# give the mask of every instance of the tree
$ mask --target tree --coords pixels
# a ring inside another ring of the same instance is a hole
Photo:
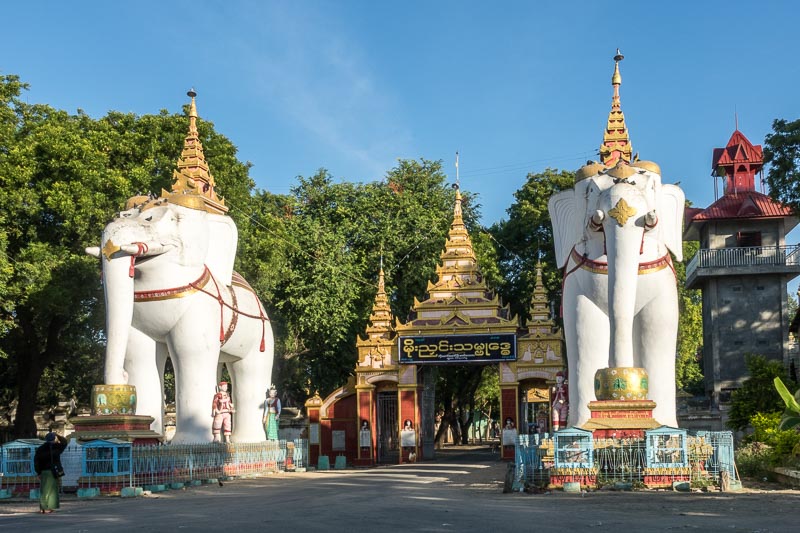
[[[792,382],[788,380],[785,369],[781,361],[768,360],[762,355],[747,354],[745,358],[750,376],[739,389],[733,392],[727,425],[734,430],[744,430],[750,423],[750,419],[757,413],[767,414],[783,411],[785,405],[774,385],[774,381],[776,377],[795,386]]]
[[[455,192],[447,183],[439,161],[400,160],[382,180],[363,184],[336,182],[324,168],[310,178],[298,177],[299,184],[292,191],[281,226],[286,249],[284,273],[275,287],[275,302],[285,329],[285,348],[281,376],[292,388],[292,396],[299,401],[308,389],[326,394],[344,383],[356,365],[355,338],[364,331],[376,292],[379,266],[383,261],[386,285],[394,315],[403,321],[414,300],[424,294],[427,280],[432,278],[452,218]],[[468,193],[464,193],[464,216],[469,221],[477,220],[477,208]]]
[[[679,316],[676,363],[676,388],[698,396],[704,392],[703,372],[700,366],[700,357],[702,353],[703,339],[702,308],[702,294],[700,290],[686,288],[686,264],[692,258],[699,248],[699,243],[686,241],[682,243],[684,262],[675,262],[675,268],[678,294]]]
[[[800,213],[800,119],[791,122],[781,119],[776,119],[772,124],[773,133],[768,134],[765,138],[764,149],[764,161],[771,166],[765,180],[769,186],[769,194],[775,200],[791,207],[795,213]]]
[[[498,244],[496,248],[500,271],[505,281],[499,290],[504,300],[511,303],[512,312],[518,316],[526,317],[533,292],[535,280],[536,262],[541,261],[544,266],[544,282],[550,296],[558,296],[561,282],[561,273],[555,262],[553,234],[547,203],[552,195],[574,186],[574,172],[548,168],[540,173],[529,173],[524,185],[514,193],[515,201],[507,211],[509,218],[493,225],[489,231]]]

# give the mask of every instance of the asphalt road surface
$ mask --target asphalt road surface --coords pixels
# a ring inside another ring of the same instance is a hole
[[[441,452],[437,461],[370,469],[282,474],[256,479],[230,481],[221,486],[201,486],[134,499],[107,497],[81,501],[72,496],[63,497],[61,511],[48,515],[38,514],[38,501],[7,501],[0,503],[0,532],[17,531],[123,532],[128,531],[211,531],[243,533],[247,531],[279,531],[283,533],[403,531],[444,532],[615,531],[625,533],[640,531],[695,531],[800,532],[800,491],[751,489],[738,493],[677,493],[669,491],[617,492],[605,491],[571,494],[555,491],[543,494],[501,493],[506,467],[489,449]]]

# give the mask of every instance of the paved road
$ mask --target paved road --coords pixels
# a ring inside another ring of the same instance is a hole
[[[800,491],[750,491],[742,493],[596,492],[582,494],[502,494],[502,483],[505,467],[488,449],[461,454],[445,453],[435,462],[358,470],[276,475],[260,479],[227,482],[223,487],[205,486],[135,499],[105,498],[88,501],[66,497],[60,511],[51,515],[39,515],[37,502],[9,502],[0,504],[0,531],[68,531],[73,532],[211,530],[234,532],[277,530],[290,533],[312,532],[409,531],[435,532],[466,531],[614,531],[618,532],[687,530],[700,531],[796,532],[800,515]]]

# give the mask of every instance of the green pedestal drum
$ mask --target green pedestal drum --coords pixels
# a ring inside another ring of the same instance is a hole
[[[136,413],[136,407],[137,399],[135,386],[126,384],[124,385],[94,385],[92,391],[92,415],[132,415]]]
[[[594,382],[596,400],[616,400],[620,401],[631,400],[648,400],[648,374],[643,368],[621,367],[600,369],[596,372]]]

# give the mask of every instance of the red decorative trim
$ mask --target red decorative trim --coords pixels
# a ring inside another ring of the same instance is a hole
[[[571,254],[571,259],[576,262],[576,266],[567,272],[564,277],[565,278],[579,268],[595,273],[604,274],[608,274],[608,263],[599,261],[592,260],[585,256],[581,255],[573,248]],[[674,271],[671,256],[669,252],[664,256],[655,260],[638,264],[638,274],[640,275],[652,273],[663,269],[669,267]]]
[[[207,267],[204,267],[204,271],[196,281],[183,286],[172,288],[147,291],[134,291],[134,302],[140,302],[157,301],[183,297],[184,296],[196,292],[204,287],[212,277],[210,272]]]

